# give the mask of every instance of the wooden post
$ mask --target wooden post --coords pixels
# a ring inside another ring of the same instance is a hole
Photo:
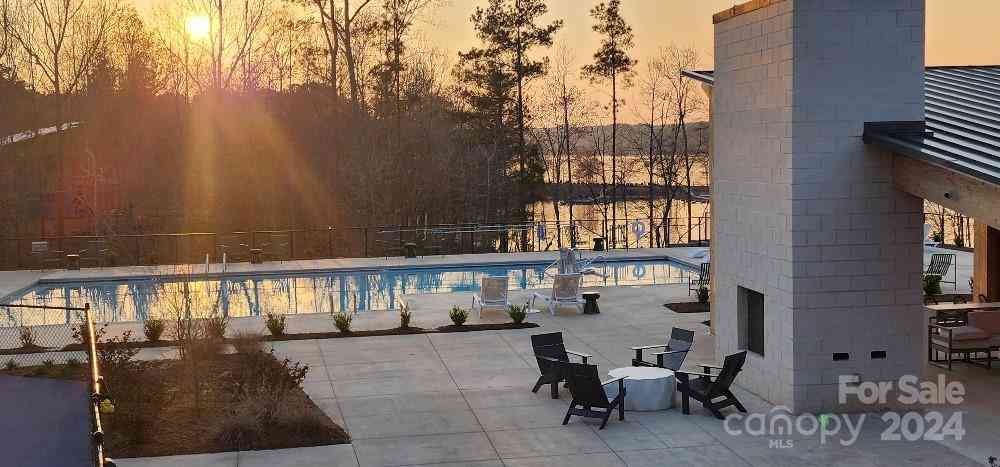
[[[973,297],[976,301],[981,294],[991,301],[1000,300],[1000,230],[981,222],[976,222],[975,229],[975,250],[973,279],[974,283]]]

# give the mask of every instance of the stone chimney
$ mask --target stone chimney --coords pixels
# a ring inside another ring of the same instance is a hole
[[[892,156],[862,143],[864,122],[923,121],[925,0],[755,0],[715,15],[715,67],[713,96],[713,163],[712,186],[714,304],[718,357],[745,349],[751,350],[739,384],[769,401],[798,413],[866,408],[838,403],[838,379],[843,375],[867,381],[894,381],[906,374],[919,375],[925,355],[921,283],[922,253],[922,200],[893,188]]]

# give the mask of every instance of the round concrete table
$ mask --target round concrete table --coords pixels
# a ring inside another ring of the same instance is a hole
[[[625,409],[629,411],[651,411],[664,410],[672,407],[674,392],[674,371],[655,367],[624,367],[610,370],[608,375],[612,378],[625,377],[626,396],[625,401]],[[609,385],[605,387],[609,400],[617,396],[618,390],[617,385]]]

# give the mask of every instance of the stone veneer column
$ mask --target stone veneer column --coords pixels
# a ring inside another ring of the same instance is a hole
[[[715,41],[713,193],[713,258],[717,352],[720,356],[740,350],[737,286],[765,293],[764,356],[752,353],[738,383],[773,403],[787,406],[795,412],[854,409],[837,405],[838,376],[857,375],[864,381],[891,381],[905,374],[919,374],[922,363],[921,253],[922,201],[892,187],[892,157],[862,144],[864,122],[923,120],[924,0],[835,1],[757,0],[716,15]],[[834,361],[833,354],[846,353],[850,359]]]

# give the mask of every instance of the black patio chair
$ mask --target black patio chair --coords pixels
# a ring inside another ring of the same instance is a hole
[[[747,412],[745,408],[731,391],[730,388],[745,362],[747,352],[743,351],[738,353],[726,356],[722,367],[707,365],[700,365],[705,372],[675,371],[677,379],[677,390],[681,392],[682,398],[682,410],[684,414],[689,414],[689,398],[695,398],[718,419],[725,419],[719,410],[733,405],[741,412]],[[718,370],[718,374],[712,375],[712,370]],[[696,376],[692,380],[691,376]]]
[[[632,366],[644,366],[665,368],[675,371],[680,369],[686,357],[694,342],[694,331],[674,327],[672,328],[670,337],[666,344],[635,347],[631,347],[635,353],[635,357],[632,361]],[[662,352],[657,352],[653,353],[656,359],[656,363],[644,360],[643,351],[654,349],[666,349]]]
[[[563,422],[563,426],[567,424],[573,415],[589,418],[602,419],[600,430],[605,427],[609,418],[617,407],[620,420],[624,421],[624,402],[626,394],[625,377],[616,378],[603,382],[599,379],[597,366],[593,365],[563,362],[553,362],[563,367],[567,380],[568,386],[573,398]],[[618,383],[618,395],[610,401],[604,387],[614,383]]]
[[[587,364],[592,355],[566,350],[561,332],[531,335],[532,346],[539,368],[540,376],[532,390],[535,394],[543,384],[551,384],[551,395],[554,400],[559,398],[558,384],[566,380],[562,366],[553,362],[569,362],[569,356],[573,355],[581,358],[583,363]]]

